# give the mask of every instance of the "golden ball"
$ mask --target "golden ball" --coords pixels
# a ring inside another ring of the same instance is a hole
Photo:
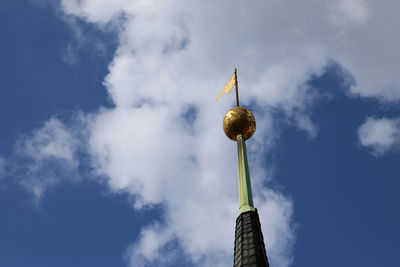
[[[245,108],[241,107],[234,107],[227,112],[224,117],[223,122],[223,126],[225,134],[232,140],[236,141],[238,135],[242,135],[245,140],[249,139],[254,133],[256,129],[256,122],[254,116],[251,111]]]

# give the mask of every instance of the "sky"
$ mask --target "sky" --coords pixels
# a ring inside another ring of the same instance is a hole
[[[223,134],[222,117],[235,103],[234,94],[225,95],[216,103],[215,98],[237,67],[241,105],[252,110],[258,123],[256,133],[247,142],[250,171],[255,205],[259,212],[268,257],[272,267],[368,266],[399,267],[400,183],[400,75],[400,38],[397,31],[399,2],[390,0],[303,0],[205,1],[171,0],[2,0],[0,4],[0,82],[0,266],[14,267],[25,266],[114,266],[232,266],[235,222],[238,210],[236,145]]]

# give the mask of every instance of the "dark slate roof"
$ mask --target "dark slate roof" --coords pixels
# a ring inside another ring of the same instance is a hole
[[[266,253],[261,227],[257,210],[255,211],[251,211],[245,212],[239,215],[236,221],[235,238],[234,264],[232,265],[235,267],[269,267],[268,259]]]

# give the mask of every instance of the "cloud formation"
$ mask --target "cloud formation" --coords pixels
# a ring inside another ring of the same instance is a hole
[[[276,57],[274,64],[257,63],[258,69],[247,59],[269,58],[273,51],[264,51],[262,42],[245,43],[240,35],[257,25],[253,22],[231,35],[236,37],[236,45],[230,47],[227,42],[227,22],[205,6],[190,6],[183,2],[173,4],[160,1],[107,3],[87,1],[79,3],[64,2],[65,11],[102,26],[117,21],[124,21],[120,36],[120,45],[110,66],[110,72],[104,83],[116,108],[102,109],[92,118],[89,142],[89,150],[96,175],[105,177],[110,189],[116,192],[127,192],[135,197],[134,205],[136,209],[162,204],[165,212],[163,221],[144,228],[139,241],[131,246],[127,253],[127,259],[137,266],[141,262],[144,267],[167,259],[170,263],[183,254],[187,260],[198,266],[231,266],[233,250],[233,230],[237,208],[236,161],[235,145],[224,136],[221,127],[222,117],[233,101],[227,98],[215,104],[215,96],[231,74],[234,64],[238,63],[240,84],[244,89],[243,103],[255,101],[260,110],[256,112],[259,135],[254,137],[249,144],[253,178],[257,198],[271,262],[277,266],[288,266],[292,259],[292,247],[295,239],[291,216],[293,207],[291,201],[282,195],[263,186],[269,178],[260,162],[275,137],[273,133],[274,125],[268,110],[280,109],[297,125],[311,136],[315,136],[317,131],[307,114],[307,105],[312,103],[313,99],[306,84],[310,76],[323,68],[324,59],[305,56],[303,52],[295,60],[310,62],[310,68],[303,68],[304,64],[279,63]],[[205,22],[203,15],[218,20],[215,31]],[[176,244],[181,252],[174,258],[170,246]],[[236,52],[240,49],[249,50],[246,54]],[[257,18],[262,19],[264,15],[259,13]],[[246,65],[256,72],[246,70]],[[272,213],[275,218],[265,217]]]
[[[30,192],[33,194],[36,204],[38,204],[43,194],[48,187],[58,183],[64,178],[73,180],[78,178],[77,169],[79,164],[77,160],[78,146],[81,141],[75,137],[73,128],[67,126],[55,117],[53,117],[45,122],[43,126],[32,131],[32,134],[20,136],[14,147],[12,165],[12,172],[17,178],[19,183]]]
[[[364,123],[358,128],[358,135],[359,141],[361,145],[371,149],[371,153],[376,156],[380,156],[389,151],[394,149],[398,149],[400,144],[400,118],[392,118],[392,119],[383,117],[383,118],[368,117]]]
[[[129,41],[136,49],[163,43],[162,49],[169,50],[180,47],[184,39],[190,44],[188,48],[195,53],[185,53],[192,55],[195,62],[207,66],[212,74],[218,69],[218,74],[227,66],[240,63],[239,69],[246,72],[248,79],[252,81],[269,66],[284,66],[286,82],[296,77],[300,79],[304,77],[304,72],[318,70],[327,58],[331,58],[350,71],[357,81],[351,88],[352,93],[366,97],[376,97],[386,101],[400,100],[400,81],[396,75],[400,55],[397,51],[400,41],[391,29],[400,22],[396,12],[398,5],[397,1],[357,0],[323,1],[307,0],[300,3],[295,1],[254,1],[250,6],[240,2],[199,3],[176,0],[166,1],[115,1],[111,4],[106,1],[95,0],[77,1],[64,1],[63,6],[66,13],[83,17],[88,21],[102,25],[114,22],[120,17],[125,17],[127,30],[123,37],[126,45]],[[129,31],[133,33],[130,38],[125,38]]]

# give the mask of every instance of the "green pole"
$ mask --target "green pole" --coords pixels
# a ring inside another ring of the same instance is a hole
[[[238,151],[238,174],[239,196],[239,215],[244,212],[249,211],[255,211],[253,202],[251,186],[249,170],[247,157],[247,153],[245,141],[243,137],[240,134],[237,139]]]

